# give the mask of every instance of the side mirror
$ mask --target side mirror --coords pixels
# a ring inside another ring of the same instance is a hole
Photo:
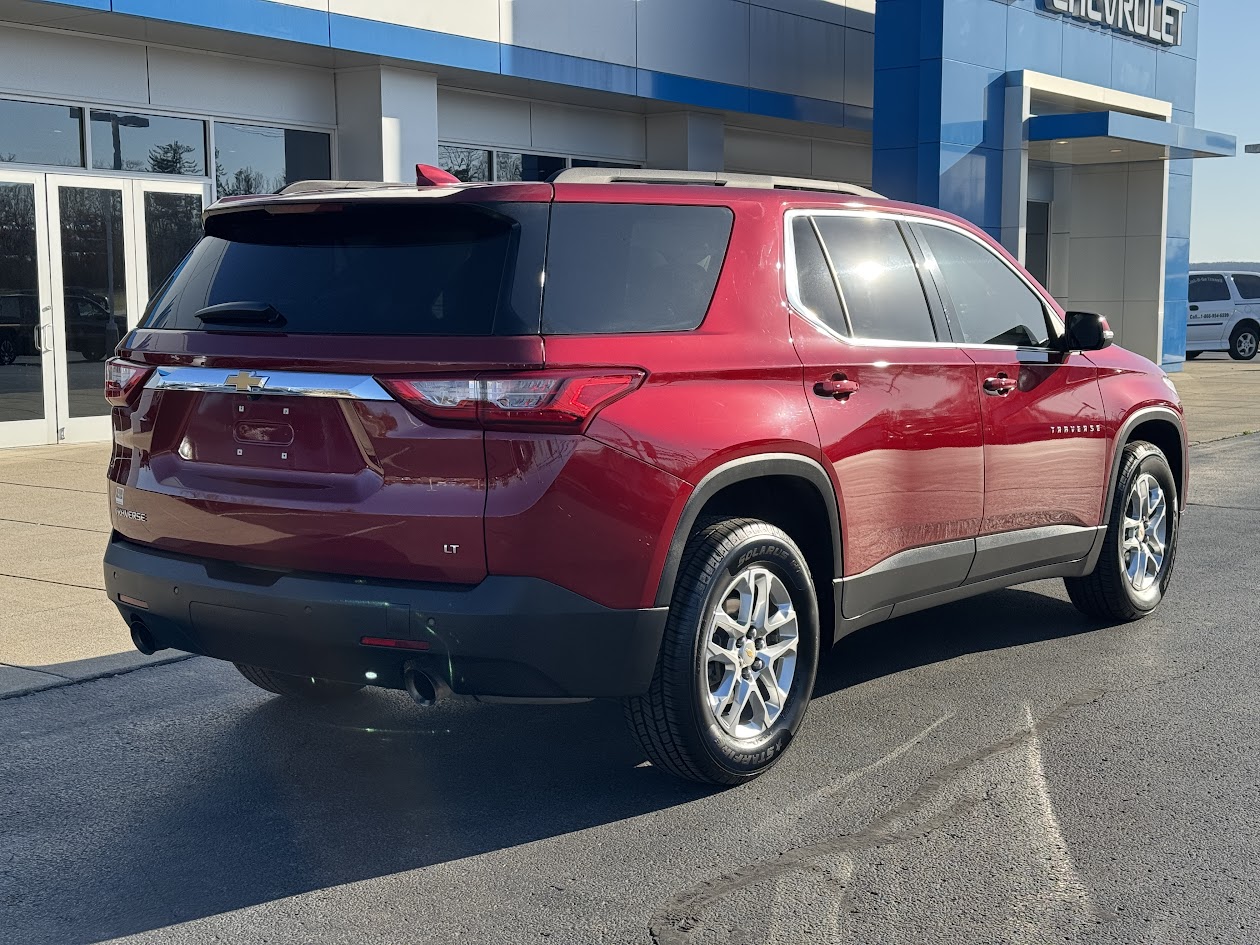
[[[1070,311],[1066,313],[1065,333],[1060,340],[1060,345],[1063,351],[1094,351],[1101,350],[1111,345],[1114,340],[1114,333],[1110,328],[1105,317],[1096,313]]]

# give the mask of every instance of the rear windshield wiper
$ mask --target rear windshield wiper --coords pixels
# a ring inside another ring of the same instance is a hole
[[[196,312],[196,317],[204,323],[247,325],[251,324],[280,326],[286,322],[284,317],[271,303],[259,302],[242,301],[217,304],[203,308]]]

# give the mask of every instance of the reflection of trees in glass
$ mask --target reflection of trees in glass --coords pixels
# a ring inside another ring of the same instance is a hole
[[[269,179],[264,172],[256,170],[251,166],[239,167],[229,174],[220,159],[220,151],[216,148],[215,160],[216,166],[216,184],[219,197],[278,193],[288,184],[283,172]]]
[[[34,186],[27,184],[0,185],[0,292],[33,291],[37,288],[37,275]]]
[[[523,177],[523,155],[520,153],[496,151],[496,180],[503,181],[521,181]]]
[[[158,289],[191,248],[202,236],[202,201],[200,196],[193,194],[170,194],[149,192],[144,195],[145,230],[149,276],[148,290],[151,296]]]
[[[0,152],[0,162],[13,163],[17,161],[17,156],[16,152]]]
[[[465,148],[443,145],[439,147],[439,166],[462,181],[468,182],[489,180],[489,152],[483,149]]]
[[[148,170],[154,173],[193,175],[200,173],[200,162],[189,158],[188,155],[194,154],[199,150],[197,146],[184,144],[176,140],[169,143],[156,146],[148,151]]]
[[[123,231],[122,194],[118,190],[75,187],[60,187],[59,194],[61,251],[64,283],[67,291],[83,290],[101,299],[103,307],[117,315],[126,314],[125,245]]]

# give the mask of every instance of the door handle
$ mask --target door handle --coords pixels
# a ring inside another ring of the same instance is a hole
[[[820,396],[831,397],[840,400],[845,400],[859,389],[858,382],[848,379],[844,373],[837,372],[830,378],[817,381],[814,386],[814,393]]]
[[[44,353],[43,335],[43,325],[38,323],[34,326],[33,333],[33,339],[37,353]]]
[[[1189,306],[1189,311],[1194,312],[1199,311],[1199,307],[1196,303]]]
[[[1009,377],[1004,373],[1000,373],[994,377],[989,377],[984,380],[983,388],[987,394],[998,396],[1006,396],[1018,387],[1018,381]]]

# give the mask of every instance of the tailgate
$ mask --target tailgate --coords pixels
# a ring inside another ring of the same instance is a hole
[[[547,203],[449,204],[414,200],[411,205],[303,204],[301,214],[271,207],[208,216],[206,237],[183,263],[119,353],[127,362],[151,369],[114,416],[116,450],[111,466],[113,526],[125,536],[166,550],[269,568],[436,582],[476,583],[486,575],[483,522],[488,483],[482,430],[428,422],[393,398],[376,378],[468,375],[483,371],[543,366],[543,340],[538,336],[540,283]]]

